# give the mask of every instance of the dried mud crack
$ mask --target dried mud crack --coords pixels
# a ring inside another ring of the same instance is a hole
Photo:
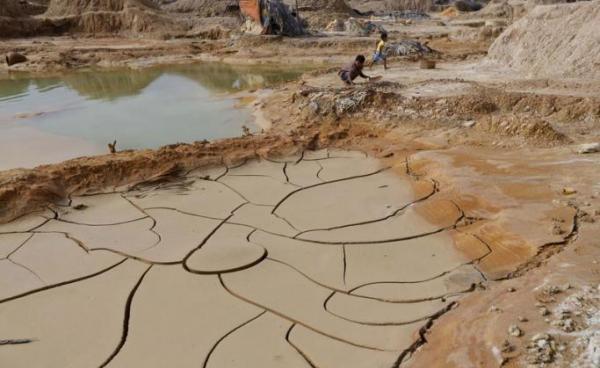
[[[566,246],[576,241],[579,230],[579,222],[580,210],[575,207],[575,212],[573,216],[571,229],[569,231],[564,237],[564,239],[560,241],[551,242],[543,244],[539,247],[537,253],[526,262],[518,267],[517,269],[498,280],[508,280],[522,276],[533,269],[537,268],[547,262],[550,258],[564,250]]]
[[[124,315],[123,320],[123,326],[122,335],[120,340],[117,346],[114,351],[99,367],[106,367],[114,358],[120,351],[126,343],[129,332],[129,324],[131,313],[132,303],[135,296],[136,292],[140,286],[144,279],[146,275],[152,267],[150,264],[143,273],[132,289],[128,297],[126,302]]]
[[[110,335],[116,346],[105,346],[103,358],[91,345],[82,349],[102,367],[141,365],[156,366],[177,356],[182,366],[203,360],[203,367],[221,367],[225,359],[241,366],[268,366],[275,355],[291,366],[325,367],[331,358],[344,367],[375,363],[384,366],[398,366],[424,343],[433,322],[456,306],[462,297],[488,281],[478,266],[494,250],[482,240],[464,229],[483,220],[467,215],[455,201],[438,198],[440,183],[415,175],[407,160],[400,174],[362,152],[324,150],[307,152],[281,160],[246,160],[238,165],[187,171],[183,177],[90,195],[70,197],[68,205],[55,206],[45,213],[34,213],[0,226],[0,249],[10,249],[4,259],[26,251],[19,261],[41,280],[23,282],[21,273],[2,262],[0,268],[14,287],[0,289],[0,314],[14,321],[25,321],[28,311],[45,314],[45,307],[34,298],[60,298],[61,290],[69,286],[77,303],[85,303],[87,290],[77,287],[85,282],[94,284],[113,317],[102,331],[72,329],[57,331],[45,326],[27,361],[38,362],[56,359],[46,348],[54,336],[84,341]],[[0,338],[37,335],[31,324],[10,323]],[[125,277],[134,287],[111,294],[102,280]],[[23,361],[23,351],[7,346],[0,347],[0,356],[11,364]],[[269,347],[251,353],[237,345],[241,338],[269,342]],[[146,350],[148,328],[159,341],[156,349]],[[456,243],[457,233],[468,240],[469,248],[465,253]],[[431,222],[427,216],[433,210],[444,215]],[[51,262],[39,262],[38,257],[47,257]],[[201,335],[200,341],[190,337]]]

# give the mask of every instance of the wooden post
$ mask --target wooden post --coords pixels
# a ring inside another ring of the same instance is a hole
[[[296,10],[296,18],[299,19],[299,11],[298,0],[295,0]]]

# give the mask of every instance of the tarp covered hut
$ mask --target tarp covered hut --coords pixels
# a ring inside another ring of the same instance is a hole
[[[261,34],[270,34],[290,36],[294,36],[301,35],[305,33],[302,23],[298,16],[284,3],[280,0],[240,0],[239,3],[241,13],[246,18],[247,28]]]

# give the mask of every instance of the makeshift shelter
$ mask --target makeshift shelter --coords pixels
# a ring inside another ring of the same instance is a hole
[[[297,14],[291,11],[289,7],[280,0],[240,0],[239,3],[241,13],[246,19],[246,30],[253,33],[292,36],[297,36],[305,33],[303,25]]]

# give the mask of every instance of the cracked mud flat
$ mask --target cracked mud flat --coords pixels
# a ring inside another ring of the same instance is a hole
[[[389,367],[400,364],[420,343],[433,321],[452,308],[460,297],[486,280],[477,265],[492,251],[474,236],[467,251],[458,251],[454,241],[467,216],[454,202],[436,198],[438,183],[412,176],[406,162],[406,174],[400,175],[375,159],[356,151],[322,150],[274,161],[248,161],[240,166],[193,170],[177,181],[123,191],[72,197],[67,205],[33,213],[0,226],[0,340],[11,342],[0,346],[0,361],[10,367],[133,367],[283,367]],[[436,222],[423,215],[437,211]]]

